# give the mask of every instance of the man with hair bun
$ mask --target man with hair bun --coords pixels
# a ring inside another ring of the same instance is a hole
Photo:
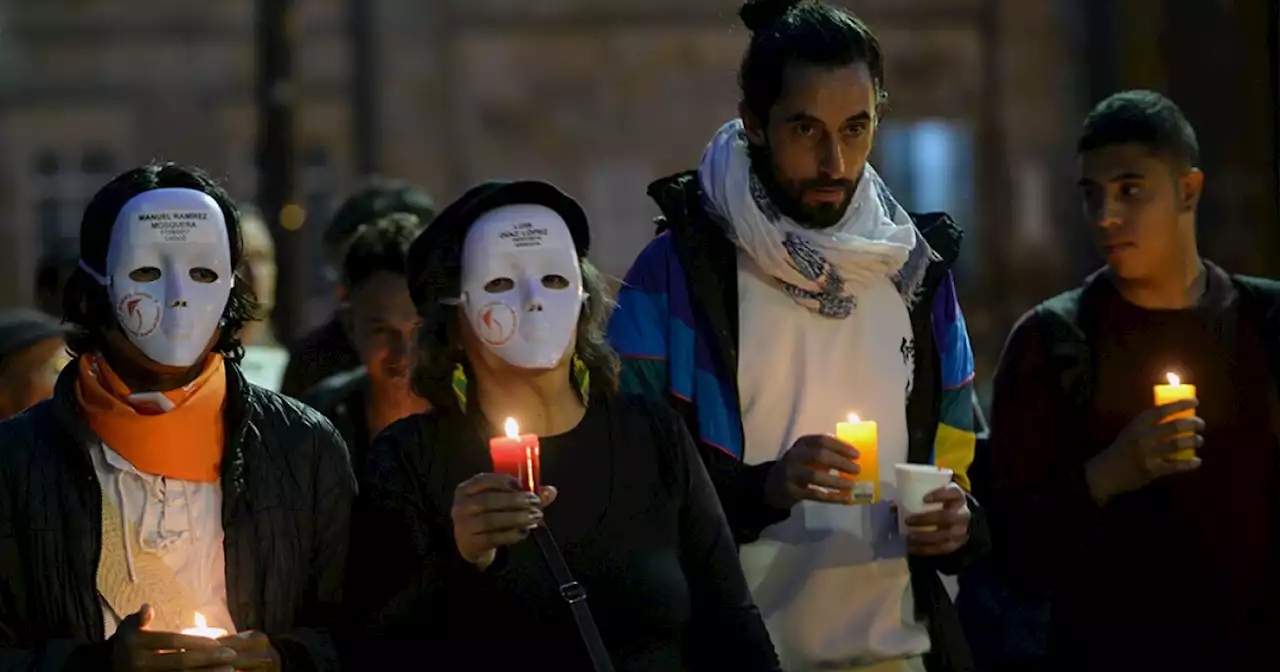
[[[697,169],[657,181],[647,190],[663,212],[660,235],[642,252],[624,281],[609,336],[624,360],[623,388],[667,401],[679,411],[699,445],[737,541],[748,582],[786,670],[972,670],[966,641],[939,572],[954,574],[970,565],[988,546],[982,512],[967,491],[975,440],[971,395],[973,358],[949,269],[958,255],[961,231],[945,214],[911,215],[900,206],[867,160],[886,98],[884,57],[875,35],[852,13],[819,1],[749,1],[739,13],[752,35],[741,65],[739,116],[714,134]],[[904,462],[950,468],[954,479],[925,498],[938,509],[915,515],[897,512],[896,465]],[[851,412],[879,424],[877,460],[830,435]],[[855,502],[854,477],[863,480]]]

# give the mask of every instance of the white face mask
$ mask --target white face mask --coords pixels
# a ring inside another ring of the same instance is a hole
[[[227,229],[222,211],[211,197],[199,191],[180,188],[164,188],[143,192],[126,203],[117,217],[108,248],[105,277],[96,274],[82,262],[81,266],[106,287],[122,332],[148,357],[159,364],[180,367],[192,366],[206,354],[206,346],[219,325],[234,282]]]
[[[551,209],[540,205],[522,204],[501,207],[485,213],[471,227],[464,243],[461,274],[461,305],[474,333],[489,349],[513,366],[529,369],[552,369],[564,358],[576,330],[585,295],[575,246],[566,222]]]

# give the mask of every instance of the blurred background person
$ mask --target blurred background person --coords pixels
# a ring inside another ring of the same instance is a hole
[[[65,351],[65,335],[70,329],[62,325],[59,320],[41,312],[24,309],[0,309],[0,420],[19,413],[40,401],[51,396],[58,373],[70,358]]]
[[[270,231],[260,212],[250,204],[241,208],[241,224],[244,249],[239,274],[250,284],[259,303],[258,320],[247,323],[241,331],[241,338],[244,345],[244,356],[241,362],[241,370],[249,382],[276,392],[280,391],[290,354],[276,340],[270,321],[276,300],[277,269],[274,242]]]
[[[336,270],[342,268],[348,244],[361,226],[395,213],[409,213],[425,225],[435,216],[435,205],[425,190],[402,180],[373,176],[340,206],[324,233],[324,245],[327,262]],[[360,357],[351,342],[341,314],[349,298],[349,290],[339,281],[334,287],[343,305],[327,322],[292,345],[282,388],[284,393],[291,396],[299,396],[330,375],[349,371],[361,365]]]
[[[416,359],[416,339],[420,319],[410,296],[405,274],[407,256],[410,245],[424,227],[415,215],[396,213],[360,227],[350,242],[342,267],[342,285],[346,288],[348,300],[342,315],[346,334],[358,354],[361,366],[328,377],[302,396],[302,400],[328,417],[346,440],[357,475],[361,477],[366,451],[371,439],[396,420],[428,410],[430,405],[410,388],[410,379]]]

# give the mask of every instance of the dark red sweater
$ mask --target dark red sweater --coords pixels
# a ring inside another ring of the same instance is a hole
[[[1278,447],[1271,426],[1276,390],[1260,335],[1260,323],[1239,310],[1239,297],[1227,275],[1211,266],[1208,290],[1197,308],[1177,311],[1146,311],[1123,300],[1104,274],[1090,278],[1081,303],[1093,360],[1091,404],[1080,414],[1065,408],[1055,392],[1061,383],[1049,356],[1053,349],[1036,317],[1026,318],[1014,329],[997,375],[992,419],[993,519],[1005,570],[1019,583],[1053,590],[1050,653],[1073,670],[1214,669],[1255,658],[1275,625],[1274,532]],[[1203,466],[1195,472],[1161,479],[1138,491],[1116,497],[1101,510],[1092,503],[1083,479],[1083,464],[1110,445],[1127,423],[1152,405],[1152,388],[1171,369],[1198,387],[1199,413],[1206,423]]]

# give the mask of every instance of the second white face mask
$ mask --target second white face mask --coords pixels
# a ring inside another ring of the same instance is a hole
[[[576,249],[566,222],[551,209],[541,205],[521,204],[503,207],[487,212],[472,224],[464,243],[461,274],[461,305],[473,331],[488,348],[513,366],[529,369],[552,369],[563,360],[572,341],[585,297]]]
[[[106,276],[97,278],[106,286],[119,325],[126,337],[150,359],[164,365],[182,367],[195,365],[206,353],[206,347],[220,323],[234,282],[227,228],[222,211],[210,196],[192,189],[166,188],[143,192],[126,203],[118,215],[111,236],[106,263]]]

